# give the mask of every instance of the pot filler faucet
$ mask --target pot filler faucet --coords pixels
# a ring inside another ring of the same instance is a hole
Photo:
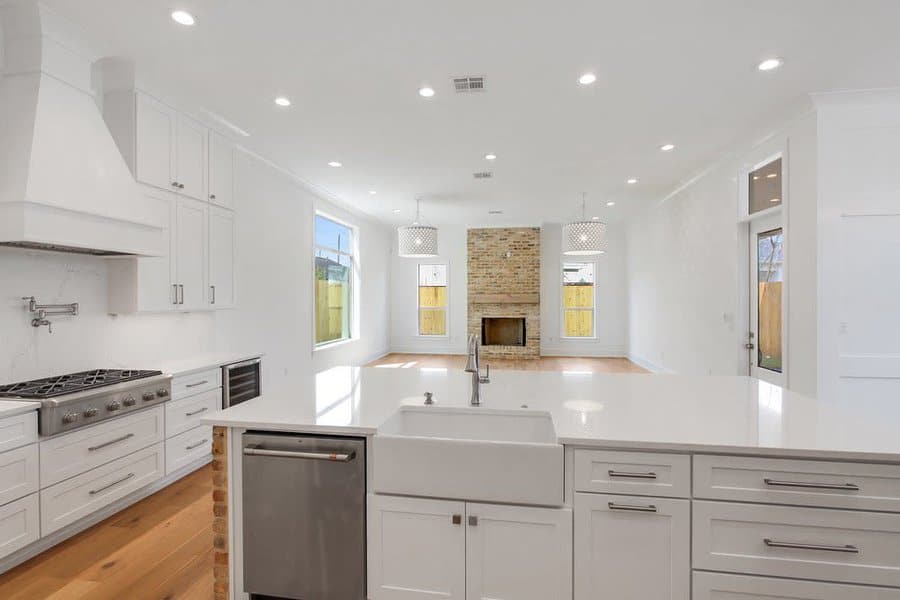
[[[481,405],[480,392],[480,385],[490,383],[490,367],[486,364],[486,373],[483,377],[480,373],[479,346],[477,334],[473,334],[468,337],[467,360],[465,371],[472,374],[472,389],[470,405],[474,406]]]

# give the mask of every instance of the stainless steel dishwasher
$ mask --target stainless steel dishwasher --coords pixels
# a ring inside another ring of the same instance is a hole
[[[364,600],[366,596],[365,440],[357,438],[328,437],[291,434],[248,432],[243,435],[242,477],[243,481],[243,543],[244,589],[252,598],[306,600]]]

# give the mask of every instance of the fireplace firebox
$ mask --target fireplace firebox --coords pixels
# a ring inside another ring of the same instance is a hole
[[[481,342],[483,346],[526,346],[526,321],[524,317],[483,317],[481,325]]]

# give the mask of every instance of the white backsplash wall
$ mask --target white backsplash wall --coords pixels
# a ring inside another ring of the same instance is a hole
[[[0,382],[10,382],[94,368],[155,368],[164,360],[182,358],[214,350],[215,315],[207,313],[125,316],[107,315],[107,259],[87,256],[5,248],[0,248]],[[50,317],[54,322],[52,335],[46,327],[34,328],[30,323],[32,317],[21,297],[33,295],[42,304],[79,302],[80,310],[77,317]]]

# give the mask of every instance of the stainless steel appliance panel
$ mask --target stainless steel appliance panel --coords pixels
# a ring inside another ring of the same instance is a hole
[[[261,392],[261,358],[257,358],[237,363],[222,366],[223,404],[223,408],[227,408],[259,396]]]
[[[242,477],[243,503],[244,591],[250,594],[300,600],[364,600],[366,592],[365,457],[365,439],[248,432],[243,435]]]

